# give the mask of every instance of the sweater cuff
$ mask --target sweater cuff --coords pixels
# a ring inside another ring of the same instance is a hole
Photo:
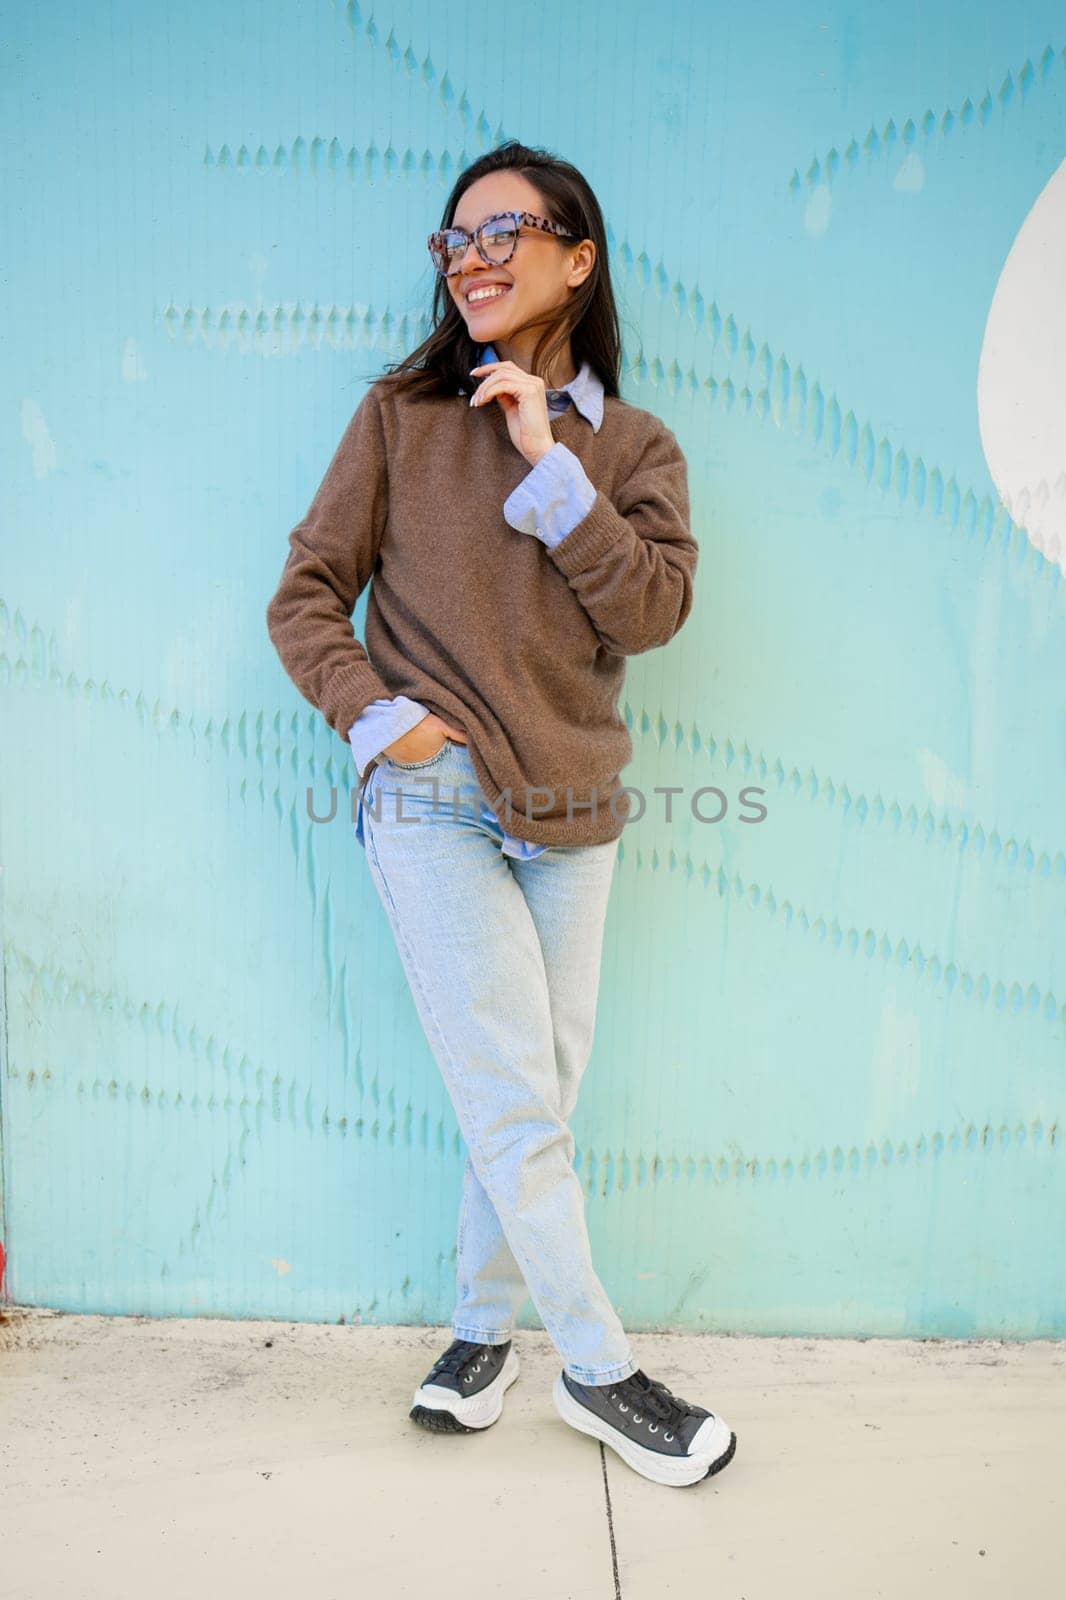
[[[566,577],[570,578],[592,566],[622,537],[629,531],[629,523],[617,510],[602,491],[597,491],[591,510],[565,537],[556,544],[546,547],[550,556]]]
[[[329,726],[347,743],[349,730],[363,710],[376,699],[391,697],[389,689],[370,662],[358,662],[335,673],[325,690],[320,709]]]

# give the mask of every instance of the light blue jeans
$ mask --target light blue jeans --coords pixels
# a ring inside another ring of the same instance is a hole
[[[502,854],[503,828],[480,819],[480,789],[466,745],[450,738],[435,756],[403,765],[383,756],[365,786],[359,821],[371,876],[390,922],[424,1032],[444,1078],[466,1147],[457,1241],[457,1292],[452,1335],[481,1343],[505,1343],[528,1293],[570,1376],[583,1383],[608,1383],[627,1377],[638,1368],[621,1322],[593,1268],[581,1185],[573,1167],[574,1139],[568,1124],[593,1042],[605,915],[619,841],[589,846],[556,846],[527,861]]]

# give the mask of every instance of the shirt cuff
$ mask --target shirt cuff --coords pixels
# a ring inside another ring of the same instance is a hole
[[[557,441],[532,468],[507,498],[503,508],[505,520],[516,530],[538,537],[548,547],[557,544],[587,516],[595,502],[596,490],[589,480],[579,459],[565,444]]]
[[[389,745],[399,739],[430,714],[427,708],[415,700],[400,695],[376,700],[368,705],[348,730],[348,738],[353,750],[358,772],[361,778],[368,764]]]

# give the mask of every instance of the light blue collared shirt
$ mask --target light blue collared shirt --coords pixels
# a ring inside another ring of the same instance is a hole
[[[504,519],[516,530],[538,538],[549,547],[561,541],[591,511],[596,493],[577,456],[558,440],[509,495],[503,506]],[[348,734],[361,780],[368,763],[431,713],[424,705],[400,694],[372,701],[354,722]],[[600,380],[586,360],[573,380],[562,388],[545,391],[549,412],[558,413],[572,403],[598,433],[603,420],[604,390]],[[487,802],[482,800],[479,818],[502,836],[502,853],[518,859],[531,859],[551,847],[515,838],[504,832]],[[491,343],[482,347],[480,365],[488,365],[499,360]],[[363,802],[360,794],[355,835],[365,847],[363,828]]]

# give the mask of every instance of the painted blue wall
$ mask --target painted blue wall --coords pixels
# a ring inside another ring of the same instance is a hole
[[[647,814],[625,831],[609,916],[596,1047],[574,1123],[595,1259],[627,1326],[814,1334],[1042,1336],[1066,1333],[1061,1130],[1066,989],[1062,572],[1006,513],[983,452],[976,391],[985,325],[1008,252],[1066,153],[1066,34],[1060,5],[966,0],[904,13],[864,0],[823,5],[513,1],[477,15],[411,0],[381,10],[269,0],[166,10],[117,1],[59,15],[6,5],[2,478],[5,510],[0,599],[3,1238],[11,1300],[79,1311],[446,1323],[451,1314],[462,1145],[347,813],[355,773],[347,751],[285,678],[264,630],[290,527],[302,516],[370,374],[420,341],[433,281],[424,242],[458,170],[504,135],[549,145],[585,170],[603,203],[626,339],[625,397],[662,415],[686,449],[700,559],[694,614],[669,648],[630,661],[625,704]],[[715,784],[729,803],[721,823],[697,822],[684,798]],[[340,809],[330,825],[307,819],[307,787],[325,810],[334,784]],[[766,821],[742,822],[744,786],[759,788]],[[672,823],[655,785],[684,788]]]

